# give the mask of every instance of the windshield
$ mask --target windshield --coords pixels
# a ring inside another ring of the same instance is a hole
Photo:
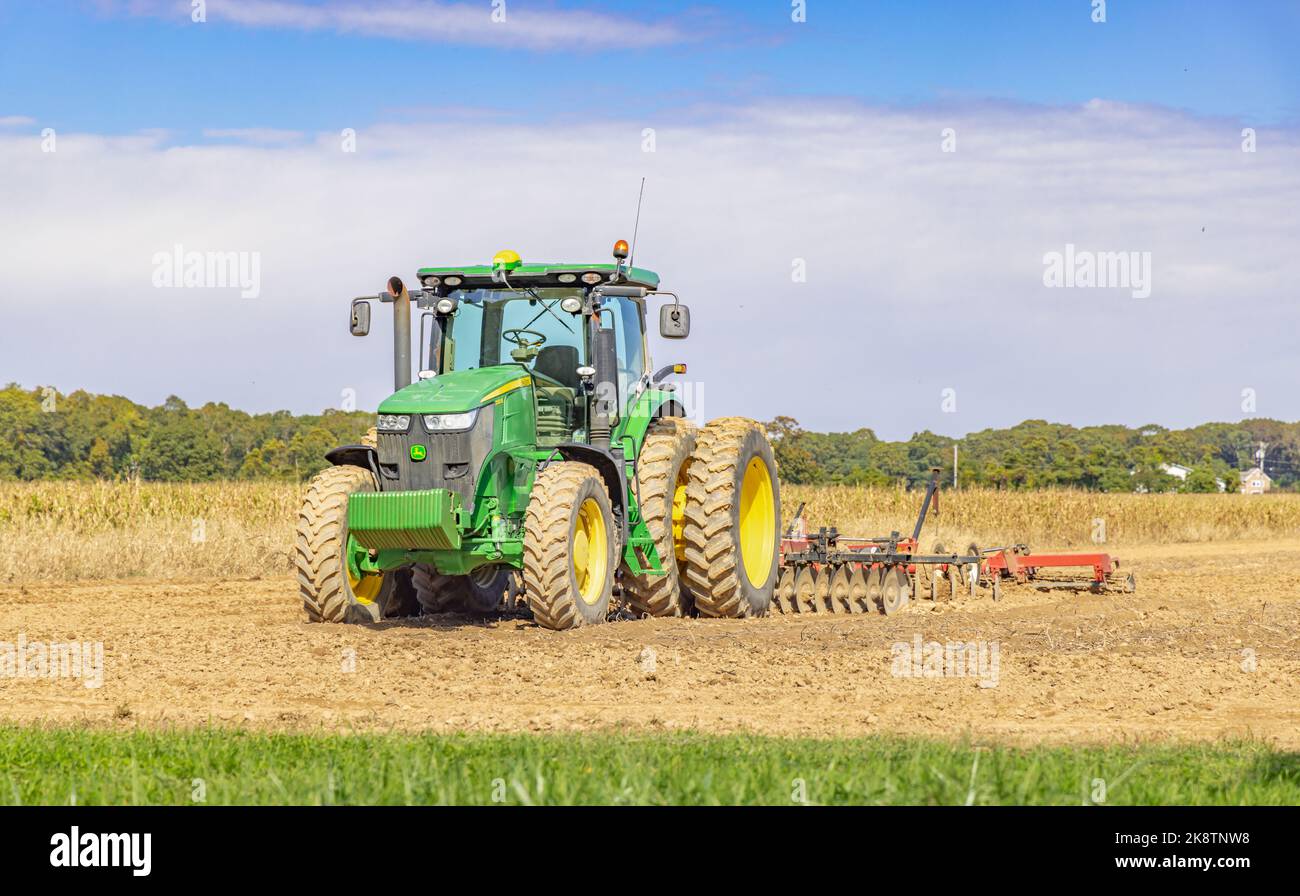
[[[559,306],[564,297],[581,295],[581,290],[565,288],[531,290],[482,290],[464,291],[458,294],[459,306],[451,320],[444,346],[442,372],[460,371],[502,364],[519,363],[544,376],[563,382],[576,378],[576,369],[585,362],[582,317],[564,312]]]

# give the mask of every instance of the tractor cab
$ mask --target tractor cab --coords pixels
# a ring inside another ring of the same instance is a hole
[[[591,329],[583,318],[584,290],[571,287],[513,288],[500,287],[457,290],[449,295],[454,310],[436,316],[427,348],[430,368],[421,374],[428,379],[497,368],[508,383],[523,374],[531,379],[536,401],[536,433],[539,446],[589,440],[586,380],[593,379],[596,366],[591,340]],[[620,416],[646,373],[646,350],[642,300],[626,297],[605,298],[600,314],[613,346],[613,376],[610,382]]]
[[[422,356],[429,359],[420,376],[431,378],[490,368],[505,368],[502,375],[529,375],[536,399],[536,435],[539,446],[592,440],[591,399],[607,408],[616,423],[647,379],[647,348],[644,324],[646,297],[657,289],[659,279],[653,272],[623,266],[626,250],[612,265],[523,264],[516,252],[499,252],[490,267],[426,268],[418,272],[432,320],[421,326]]]

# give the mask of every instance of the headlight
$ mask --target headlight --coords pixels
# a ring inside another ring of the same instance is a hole
[[[425,427],[429,432],[456,431],[467,430],[473,426],[478,414],[478,408],[467,412],[450,414],[424,415],[422,419]]]
[[[440,314],[450,314],[456,307],[456,302],[449,298],[441,298],[436,304],[436,311]]]
[[[567,296],[561,302],[561,307],[563,311],[572,314],[576,314],[580,312],[582,307],[582,299],[576,296]]]
[[[390,432],[406,432],[410,427],[411,415],[394,415],[380,414],[377,419],[377,429],[381,431]]]

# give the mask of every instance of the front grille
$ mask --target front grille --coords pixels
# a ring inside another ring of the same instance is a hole
[[[405,433],[378,433],[378,451],[382,491],[414,491],[430,489],[447,489],[459,495],[465,508],[472,510],[477,477],[491,448],[493,439],[493,407],[482,408],[472,428],[462,432],[430,432],[425,429],[422,416],[413,414],[411,428]],[[409,448],[415,444],[421,444],[427,447],[427,457],[421,461],[412,461]]]

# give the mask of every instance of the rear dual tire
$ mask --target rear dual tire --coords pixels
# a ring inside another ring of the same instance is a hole
[[[764,616],[769,612],[779,571],[778,566],[780,506],[776,463],[770,443],[761,427],[751,419],[719,418],[700,429],[690,466],[683,532],[686,582],[700,615],[716,617]]]
[[[690,465],[697,442],[697,430],[694,424],[683,418],[670,417],[657,420],[651,424],[637,460],[637,493],[642,516],[652,537],[664,572],[660,574],[645,572],[637,575],[625,569],[622,582],[623,594],[637,613],[657,617],[680,617],[691,611],[692,599],[682,575],[684,563],[684,528]]]
[[[624,592],[634,608],[650,615],[683,616],[693,602],[700,615],[719,617],[760,616],[769,612],[778,575],[780,507],[775,458],[764,431],[756,422],[741,418],[721,418],[698,430],[682,419],[656,420],[643,446],[638,471],[642,511],[664,568],[664,575],[634,575],[625,570]],[[523,578],[525,592],[535,620],[545,628],[566,629],[605,621],[608,614],[619,547],[608,492],[599,471],[587,464],[566,461],[550,463],[536,475],[525,519]]]

